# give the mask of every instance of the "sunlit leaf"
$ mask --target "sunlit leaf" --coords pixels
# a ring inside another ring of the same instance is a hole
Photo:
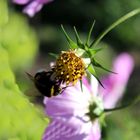
[[[8,7],[7,0],[0,0],[0,27],[6,24],[8,20]]]
[[[44,115],[32,104],[27,100],[24,95],[19,89],[17,84],[16,83],[15,78],[10,68],[8,54],[3,48],[4,47],[0,46],[0,94],[0,125],[1,123],[0,132],[0,139],[3,140],[16,139],[20,140],[24,140],[28,139],[33,140],[37,139],[37,140],[41,139],[44,130],[48,123],[48,119],[44,121]]]

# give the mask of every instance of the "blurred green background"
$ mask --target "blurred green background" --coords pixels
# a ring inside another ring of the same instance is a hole
[[[49,63],[55,59],[48,54],[51,53],[60,53],[61,50],[68,50],[68,45],[62,32],[59,24],[63,24],[65,28],[74,40],[73,27],[75,25],[81,37],[84,40],[93,21],[96,20],[96,22],[92,36],[92,40],[107,27],[121,16],[134,9],[140,7],[140,0],[98,0],[55,0],[51,3],[43,7],[43,9],[32,18],[30,18],[26,15],[22,13],[23,6],[15,5],[10,1],[6,4],[6,0],[1,0],[0,3],[0,126],[0,140],[39,140],[41,137],[47,124],[42,107],[37,105],[36,108],[24,94],[30,87],[30,81],[24,72],[28,72],[32,74],[36,73],[39,69],[49,69]],[[136,98],[140,93],[140,49],[140,14],[123,23],[111,31],[102,41],[99,45],[106,48],[97,56],[100,63],[105,64],[106,67],[111,68],[113,58],[122,52],[128,52],[134,57],[135,63],[135,68],[132,74],[125,93],[123,100],[124,103]],[[127,109],[113,113],[107,118],[107,127],[103,129],[103,140],[140,140],[140,111],[139,109],[140,105],[138,102],[136,105]],[[99,75],[109,74],[103,71],[98,71]]]

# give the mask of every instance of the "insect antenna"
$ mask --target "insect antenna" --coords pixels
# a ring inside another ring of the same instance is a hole
[[[27,72],[25,72],[29,78],[30,80],[34,81],[34,77],[32,75]]]

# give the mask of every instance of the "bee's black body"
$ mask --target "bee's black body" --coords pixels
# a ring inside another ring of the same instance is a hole
[[[37,72],[34,77],[34,83],[36,87],[40,92],[42,95],[49,97],[55,96],[61,93],[62,89],[60,87],[61,82],[58,81],[53,79],[52,78],[53,71],[43,71],[41,72]]]

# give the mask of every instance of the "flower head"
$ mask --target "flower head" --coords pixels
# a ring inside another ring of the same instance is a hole
[[[76,86],[69,87],[64,90],[63,94],[56,96],[58,97],[53,97],[49,99],[45,98],[44,102],[46,106],[46,112],[48,116],[52,119],[49,125],[46,129],[43,138],[43,140],[50,140],[48,139],[57,140],[64,140],[66,139],[71,140],[69,139],[78,140],[100,140],[101,136],[100,117],[104,115],[104,111],[106,107],[109,108],[111,108],[115,106],[118,100],[122,97],[124,90],[119,90],[122,88],[118,88],[118,84],[122,81],[121,86],[125,89],[126,84],[131,73],[132,72],[133,64],[132,58],[127,54],[121,54],[117,59],[114,64],[114,69],[115,71],[119,68],[117,67],[123,64],[123,71],[116,71],[120,73],[114,75],[114,80],[113,87],[117,88],[113,88],[109,91],[110,84],[106,84],[106,89],[102,89],[110,92],[106,93],[98,89],[98,83],[96,79],[92,76],[91,77],[91,83],[89,84],[86,78],[83,79],[83,92],[81,91],[80,84],[78,81],[75,85]],[[113,102],[107,106],[106,106],[107,102]],[[125,70],[125,77],[128,77],[124,79],[123,74]],[[122,60],[121,58],[126,58]],[[113,76],[112,74],[112,78],[113,80]],[[109,99],[111,100],[107,100],[107,98]]]
[[[40,11],[43,6],[43,4],[47,4],[52,1],[54,0],[13,0],[13,2],[19,4],[24,5],[28,5],[24,7],[26,8],[23,9],[23,12],[27,14],[31,17],[33,17],[36,13]]]
[[[99,48],[90,48],[92,47],[94,43],[91,43],[90,45],[90,39],[91,33],[93,29],[94,23],[93,24],[89,32],[87,39],[85,43],[82,42],[75,27],[74,28],[76,39],[77,42],[74,42],[69,36],[66,32],[63,26],[61,26],[62,28],[62,30],[67,40],[70,47],[70,50],[68,51],[62,52],[57,59],[55,68],[53,69],[56,75],[56,79],[57,78],[64,83],[66,82],[67,85],[72,82],[74,84],[79,80],[83,79],[82,78],[86,73],[87,72],[91,73],[92,75],[96,77],[96,78],[99,82],[102,85],[97,76],[95,69],[95,67],[98,67],[107,71],[111,72],[111,71],[105,68],[99,63],[97,61],[95,57],[95,54],[101,50],[103,49]]]
[[[82,58],[78,57],[78,55],[76,55],[75,51],[71,50],[63,52],[62,52],[56,61],[56,64],[53,70],[55,72],[56,78],[60,81],[62,81],[62,83],[66,83],[68,85],[70,83],[75,83],[78,81],[76,80],[82,79],[82,76],[85,75],[85,66],[83,61]]]

